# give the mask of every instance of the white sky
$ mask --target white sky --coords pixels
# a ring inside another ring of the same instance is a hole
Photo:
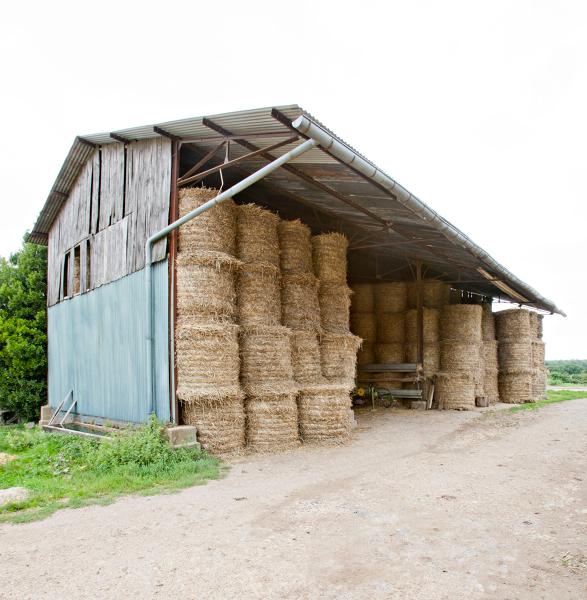
[[[0,166],[0,256],[17,249],[25,229],[31,229],[75,135],[220,112],[291,103],[300,104],[469,236],[514,273],[566,310],[569,316],[545,318],[546,358],[587,358],[584,335],[587,330],[585,263],[586,252],[587,26],[587,4],[580,1],[495,1],[311,2],[281,3],[274,1],[175,2],[53,2],[5,3],[0,24],[1,111]]]

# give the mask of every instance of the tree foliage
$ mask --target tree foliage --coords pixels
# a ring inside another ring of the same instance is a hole
[[[587,385],[587,360],[554,360],[550,361],[546,361],[546,365],[550,372],[549,381],[552,385]]]
[[[14,411],[20,419],[32,419],[38,417],[40,406],[46,402],[47,395],[46,374],[47,367],[46,306],[46,276],[47,248],[25,242],[22,248],[7,259],[0,257],[0,408]]]

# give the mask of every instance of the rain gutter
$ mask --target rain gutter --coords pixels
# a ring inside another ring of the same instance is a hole
[[[426,205],[397,182],[377,168],[305,115],[300,115],[292,124],[294,128],[307,137],[314,140],[323,148],[341,162],[350,166],[383,187],[396,197],[400,203],[443,234],[450,241],[466,250],[490,270],[489,276],[494,278],[492,282],[495,286],[495,279],[502,279],[509,284],[524,297],[529,297],[535,301],[527,304],[538,304],[543,308],[566,317],[566,314],[551,301],[543,297],[534,289],[519,279],[496,261],[485,251],[473,242],[468,237]]]

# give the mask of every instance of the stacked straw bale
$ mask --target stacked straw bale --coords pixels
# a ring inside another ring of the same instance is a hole
[[[362,345],[357,354],[357,363],[360,365],[375,363],[375,357],[374,346],[376,339],[376,324],[374,310],[374,285],[370,283],[355,283],[350,285],[352,292],[351,301],[350,328],[353,333],[363,340]]]
[[[239,451],[244,447],[245,431],[244,396],[239,381],[240,366],[238,340],[238,326],[234,323],[237,312],[236,299],[236,276],[240,262],[234,257],[236,233],[235,205],[229,200],[180,227],[177,261],[177,312],[176,334],[177,396],[180,401],[183,422],[196,426],[199,440],[207,450],[221,454]],[[203,188],[182,189],[179,198],[179,211],[182,216],[217,195],[217,191]]]
[[[525,403],[535,401],[532,385],[533,370],[532,365],[532,331],[530,311],[522,309],[509,309],[495,314],[495,320],[498,343],[499,375],[499,399],[505,403]]]
[[[298,220],[293,221],[280,221],[278,229],[282,276],[282,324],[292,330],[291,341],[291,351],[294,380],[301,386],[321,384],[322,380],[319,337],[321,330],[318,293],[319,283],[314,274],[311,233],[310,228]]]
[[[499,402],[498,373],[498,345],[496,339],[495,317],[492,311],[492,304],[487,302],[482,304],[482,351],[483,383],[482,381],[483,394],[488,400],[490,405]]]
[[[478,305],[459,304],[461,305],[444,305],[440,312],[440,371],[437,380],[436,395],[440,409],[447,409],[469,410],[475,407],[475,398],[481,390],[483,376],[481,366],[482,308]]]
[[[407,295],[408,285],[404,282],[382,282],[374,285],[374,303],[376,332],[375,359],[377,363],[402,363],[405,359],[406,317],[405,312],[407,305]]]
[[[319,302],[321,319],[320,353],[323,382],[312,385],[306,385],[301,389],[298,402],[300,431],[303,440],[307,442],[342,441],[350,435],[352,415],[350,393],[355,384],[357,353],[362,339],[350,333],[349,324],[351,291],[347,285],[347,253],[348,241],[344,235],[337,233],[330,233],[312,236],[312,254],[315,273],[319,280]]]
[[[439,324],[440,310],[435,308],[424,308],[422,309],[424,354],[423,366],[425,376],[431,377],[439,371],[440,351],[439,341],[440,337]],[[417,309],[409,309],[405,315],[405,336],[406,340],[405,353],[405,358],[407,362],[414,363],[418,363],[418,313]]]
[[[450,302],[450,285],[439,280],[431,279],[423,279],[421,283],[421,301],[423,307],[432,308],[440,308]],[[417,308],[417,282],[410,282],[407,287],[407,300],[408,308]]]
[[[279,237],[278,230],[280,223],[279,216],[255,204],[239,205],[237,219],[237,247],[238,257],[243,263],[239,277],[238,292],[238,311],[240,322],[241,383],[246,395],[246,441],[248,449],[254,451],[272,451],[289,449],[299,444],[297,420],[297,387],[294,381],[291,347],[292,330],[282,325],[282,286]]]

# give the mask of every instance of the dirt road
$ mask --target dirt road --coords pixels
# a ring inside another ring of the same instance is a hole
[[[453,412],[381,411],[361,416],[352,444],[341,448],[304,449],[285,455],[248,458],[235,463],[227,478],[168,496],[128,498],[109,506],[62,511],[42,523],[0,526],[0,598],[15,599],[240,598],[304,598],[493,599],[587,599],[587,399],[548,406],[538,411],[490,415]]]

